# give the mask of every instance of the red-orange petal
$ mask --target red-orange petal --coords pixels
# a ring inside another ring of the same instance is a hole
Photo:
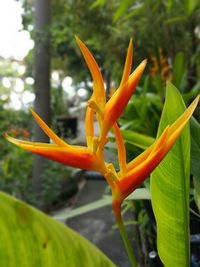
[[[120,179],[119,184],[120,190],[123,197],[124,198],[126,197],[138,187],[139,187],[163,158],[165,154],[165,147],[167,140],[169,131],[169,127],[167,127],[159,139],[158,139],[153,148],[146,159],[134,168],[128,172]]]
[[[55,144],[48,144],[31,142],[19,140],[11,137],[5,134],[5,138],[10,142],[28,151],[41,156],[49,159],[69,166],[87,170],[92,170],[99,171],[100,169],[100,165],[99,161],[93,153],[89,149],[82,147],[69,146],[69,147],[64,146],[62,147]]]
[[[146,160],[149,155],[153,149],[153,147],[155,143],[148,148],[142,153],[130,162],[128,163],[126,168],[127,172],[128,172],[138,165],[142,163],[145,159]]]
[[[128,82],[123,86],[117,90],[107,103],[104,110],[103,115],[103,121],[102,126],[103,126],[101,139],[104,139],[108,132],[121,115],[123,112],[137,85],[143,72],[147,62],[148,61],[144,60],[129,77]]]

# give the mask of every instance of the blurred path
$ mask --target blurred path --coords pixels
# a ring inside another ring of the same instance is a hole
[[[112,227],[115,223],[114,216],[112,212],[111,206],[109,206],[93,211],[84,214],[67,220],[67,225],[75,230],[88,239],[107,255],[118,267],[130,267],[127,256],[122,243],[121,238],[117,229],[112,229]],[[106,182],[102,180],[87,180],[86,184],[83,189],[79,193],[78,199],[76,207],[84,205],[96,200],[100,199],[106,187]]]

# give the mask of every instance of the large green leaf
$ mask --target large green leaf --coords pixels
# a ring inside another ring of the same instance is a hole
[[[72,267],[86,267],[101,266],[108,267],[115,266],[110,260],[93,245],[88,241],[67,227],[28,205],[2,192],[0,194],[0,267],[7,267],[63,267],[67,266]]]
[[[165,266],[170,267],[190,267],[189,238],[189,186],[190,164],[190,139],[189,126],[188,124],[168,154],[151,175],[151,184],[152,202],[157,224],[157,243],[159,255]],[[158,134],[159,137],[166,126],[173,122],[182,114],[185,109],[185,105],[179,92],[172,84],[167,83],[166,99],[159,127]]]

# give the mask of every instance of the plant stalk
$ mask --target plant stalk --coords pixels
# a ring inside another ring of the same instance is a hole
[[[119,203],[113,203],[113,208],[116,219],[119,229],[120,234],[124,244],[129,260],[131,264],[131,267],[137,267],[137,263],[129,240],[128,237],[123,221],[121,214],[121,204]]]

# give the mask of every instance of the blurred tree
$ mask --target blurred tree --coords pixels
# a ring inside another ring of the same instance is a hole
[[[198,71],[200,64],[200,30],[199,26],[200,16],[200,1],[196,0],[180,0],[174,1],[170,0],[164,1],[147,0],[143,1],[134,1],[125,0],[121,1],[116,1],[117,8],[113,18],[117,25],[129,22],[133,29],[133,34],[135,42],[135,46],[137,46],[137,54],[144,55],[154,55],[159,53],[159,49],[162,48],[166,57],[170,58],[173,64],[177,53],[181,51],[183,52],[186,58],[187,68],[187,86],[184,87],[190,90],[195,85],[198,79]],[[101,5],[106,4],[101,1],[97,0]]]
[[[90,83],[91,79],[89,78],[88,71],[81,54],[75,42],[74,34],[78,35],[90,48],[100,66],[106,82],[107,88],[109,88],[112,80],[117,81],[120,79],[127,47],[130,39],[132,35],[133,29],[124,24],[121,27],[114,22],[113,21],[113,16],[116,9],[115,5],[115,1],[110,1],[103,7],[94,7],[93,5],[94,1],[90,0],[81,1],[81,0],[74,1],[66,0],[52,0],[51,4],[52,10],[52,15],[50,32],[52,37],[51,42],[52,69],[58,69],[63,71],[67,75],[73,77],[74,86],[83,86],[83,81],[86,88],[91,88]],[[24,8],[23,22],[25,29],[32,30],[32,9],[30,0],[22,0]]]
[[[50,0],[35,0],[35,44],[34,75],[35,83],[34,87],[35,93],[35,99],[34,108],[37,113],[42,117],[44,121],[48,124],[50,123],[50,51],[49,49],[50,37],[48,29],[50,24]],[[33,167],[33,180],[32,178],[33,186],[33,190],[38,194],[41,190],[41,179],[44,168],[44,159],[38,156],[34,156]],[[39,127],[36,123],[34,126],[34,137],[35,141],[42,142],[49,142],[49,139]]]
[[[118,80],[121,73],[125,55],[129,40],[132,35],[132,30],[123,25],[123,29],[119,27],[117,28],[112,18],[115,10],[115,1],[108,1],[104,7],[93,7],[94,1],[90,0],[83,1],[79,0],[75,1],[65,1],[61,0],[59,1],[53,1],[53,5],[52,10],[54,10],[52,22],[52,51],[54,59],[55,68],[60,67],[68,72],[68,75],[72,76],[75,84],[84,81],[87,88],[90,80],[90,77],[88,80],[88,71],[80,52],[75,43],[74,36],[76,34],[89,46],[97,61],[101,68],[105,81],[108,90],[111,86],[111,80]]]
[[[62,69],[66,75],[72,76],[75,85],[83,87],[82,81],[85,87],[89,88],[89,78],[87,68],[83,68],[83,62],[80,52],[75,44],[74,35],[77,34],[90,48],[94,54],[100,66],[108,88],[110,87],[112,81],[118,82],[120,79],[125,53],[129,39],[133,36],[134,45],[136,52],[134,56],[134,65],[136,65],[143,59],[156,55],[159,59],[159,49],[162,48],[164,56],[170,60],[173,66],[176,54],[182,50],[186,58],[187,74],[187,83],[184,88],[191,89],[196,82],[198,77],[198,69],[200,65],[199,23],[200,17],[200,2],[196,0],[159,1],[151,0],[144,1],[116,0],[107,1],[103,0],[87,0],[83,1],[79,0],[74,1],[66,0],[52,0],[52,22],[50,30],[52,35],[51,47],[52,65],[53,69]],[[22,0],[25,12],[23,17],[24,25],[27,29],[30,29],[32,14],[31,0]]]

